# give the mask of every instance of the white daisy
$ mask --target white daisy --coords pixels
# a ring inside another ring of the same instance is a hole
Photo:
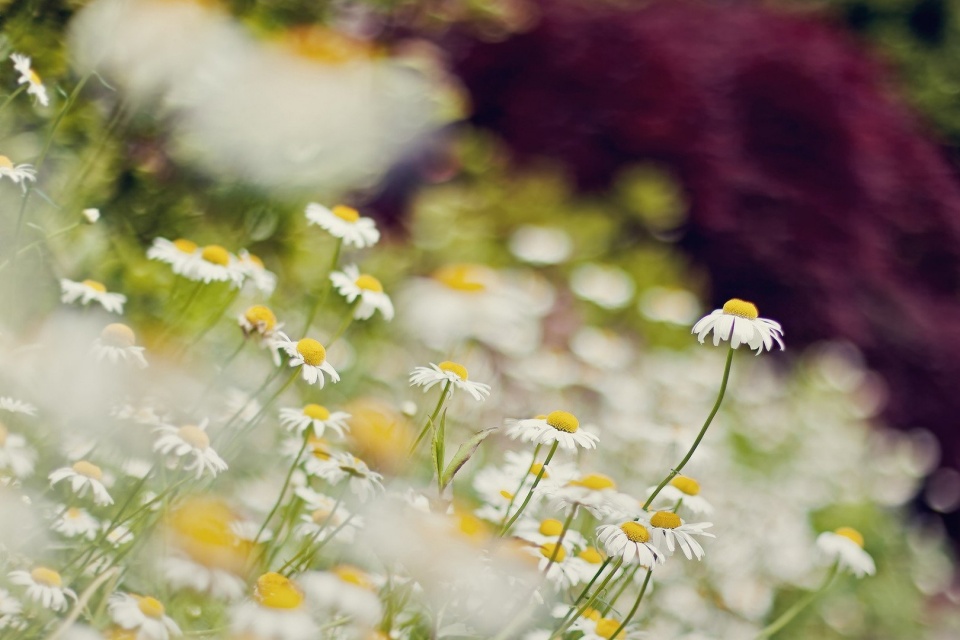
[[[322,610],[329,612],[338,612],[349,616],[354,620],[364,625],[373,626],[379,622],[382,616],[382,605],[377,594],[378,589],[372,577],[360,569],[347,565],[340,565],[327,572],[314,571],[305,573],[300,579],[307,597],[312,604]]]
[[[321,389],[324,385],[324,372],[335,383],[339,382],[340,376],[330,363],[326,359],[326,350],[322,344],[312,338],[304,338],[296,342],[291,341],[288,336],[282,332],[278,332],[277,337],[272,343],[273,349],[282,350],[289,356],[289,367],[301,367],[301,373],[304,380],[310,384],[317,384]]]
[[[99,467],[85,460],[79,460],[70,467],[65,467],[55,470],[48,476],[52,487],[64,480],[69,480],[71,489],[78,497],[82,497],[89,487],[92,493],[95,503],[102,506],[113,504],[113,499],[102,482],[103,474]]]
[[[345,246],[354,246],[358,248],[370,247],[378,242],[380,235],[372,218],[361,217],[355,209],[340,204],[330,209],[316,203],[310,203],[306,208],[305,213],[309,223],[318,225],[335,237],[342,239]]]
[[[629,521],[618,525],[601,525],[596,530],[598,542],[604,547],[608,555],[622,559],[626,563],[634,563],[648,568],[665,561],[665,556],[651,540],[651,534],[649,528],[643,524],[633,521]]]
[[[11,571],[8,575],[10,582],[14,584],[27,587],[26,597],[45,608],[55,611],[64,611],[68,605],[68,598],[76,600],[76,595],[74,591],[63,586],[63,580],[59,573],[46,567],[38,567],[30,571],[21,570]]]
[[[544,544],[557,542],[563,528],[563,523],[559,520],[551,518],[540,520],[533,518],[524,518],[515,525],[512,531],[512,536],[539,546]],[[583,547],[586,543],[583,535],[571,528],[564,535],[563,545],[566,551],[570,552],[575,548]]]
[[[344,437],[345,432],[349,430],[347,422],[351,416],[347,413],[339,411],[331,412],[324,406],[312,403],[305,405],[302,409],[284,408],[280,410],[280,422],[286,429],[299,435],[309,428],[318,438],[322,437],[327,429],[334,431],[340,438]]]
[[[316,494],[306,505],[309,512],[301,516],[301,523],[297,528],[297,533],[302,537],[317,542],[322,542],[332,537],[341,542],[352,543],[357,529],[362,527],[363,523],[361,518],[352,515],[344,506],[328,496]],[[306,488],[297,489],[299,496],[302,489]]]
[[[325,480],[332,485],[338,484],[348,478],[350,491],[364,502],[383,490],[381,474],[371,471],[364,462],[351,454],[346,452],[337,452],[324,459],[313,456],[307,459],[305,466],[307,473]]]
[[[78,282],[63,278],[60,281],[62,291],[61,302],[67,304],[71,304],[79,300],[82,305],[86,306],[92,301],[98,302],[106,311],[118,314],[123,314],[123,306],[126,301],[126,296],[119,293],[110,293],[102,283],[92,280],[86,280]]]
[[[148,364],[144,356],[145,347],[136,346],[136,335],[130,327],[121,323],[112,323],[105,327],[98,338],[93,343],[92,350],[98,361],[107,360],[114,364],[130,361],[140,368],[146,368]]]
[[[239,267],[245,277],[249,279],[253,284],[255,288],[268,297],[272,294],[276,287],[277,279],[276,275],[272,272],[266,269],[264,264],[258,256],[249,252],[245,249],[241,249],[238,258]]]
[[[772,350],[774,343],[779,344],[780,348],[784,349],[782,338],[783,331],[780,324],[771,320],[758,317],[757,307],[751,303],[735,298],[726,302],[723,307],[700,319],[694,326],[691,332],[696,334],[701,345],[711,330],[714,335],[713,342],[716,347],[721,341],[729,340],[732,348],[745,344],[756,351],[758,355],[765,350]]]
[[[554,411],[549,414],[531,419],[511,420],[506,421],[508,426],[506,433],[509,437],[526,442],[534,442],[542,444],[552,444],[556,441],[561,448],[573,451],[580,447],[587,449],[594,449],[599,439],[597,436],[580,429],[578,420],[573,414],[563,411]]]
[[[230,616],[232,631],[237,634],[249,634],[262,640],[312,640],[318,636],[319,629],[303,605],[304,598],[303,591],[291,580],[275,572],[270,572],[259,577],[254,588],[253,600],[239,604],[231,609]]]
[[[100,531],[100,524],[98,520],[89,514],[86,510],[74,507],[64,510],[62,514],[51,526],[53,530],[67,537],[81,537],[90,540],[94,540]]]
[[[538,571],[546,571],[545,577],[558,589],[566,588],[578,584],[582,578],[582,571],[574,564],[569,563],[569,554],[565,545],[557,546],[556,542],[546,542],[539,545],[524,548],[523,551],[538,558]]]
[[[36,407],[30,403],[24,402],[14,398],[4,396],[0,396],[0,410],[7,411],[13,413],[22,413],[31,416],[36,416]]]
[[[5,177],[9,178],[15,183],[20,184],[22,189],[26,191],[26,181],[36,181],[36,172],[32,165],[28,164],[22,164],[16,165],[6,156],[0,154],[0,178]]]
[[[618,491],[615,481],[605,474],[591,473],[577,477],[561,484],[549,478],[536,488],[535,492],[546,497],[554,508],[563,509],[573,505],[578,505],[587,509],[595,516],[599,518],[626,516],[636,511],[637,503],[633,497]]]
[[[394,313],[394,308],[390,298],[383,290],[383,286],[377,278],[367,274],[361,274],[356,265],[348,265],[341,271],[335,271],[330,275],[330,279],[340,295],[344,296],[347,302],[353,304],[359,297],[359,303],[353,313],[353,318],[362,320],[370,318],[378,309],[385,320],[392,320]]]
[[[49,100],[46,90],[39,75],[31,68],[31,58],[14,52],[9,58],[13,61],[15,70],[21,74],[18,80],[18,85],[28,84],[27,94],[35,96],[38,102],[43,106],[48,106]]]
[[[103,529],[106,533],[105,540],[115,548],[118,548],[123,545],[133,541],[134,535],[127,526],[120,524],[116,525],[108,531],[109,523],[104,523]]]
[[[182,636],[181,630],[174,620],[165,614],[165,607],[160,601],[152,597],[148,597],[116,592],[109,597],[108,611],[114,623],[123,629],[137,632],[136,640],[168,640],[172,636]]]
[[[589,582],[597,573],[603,564],[605,557],[596,547],[586,547],[578,552],[575,557],[569,558],[567,562],[571,567],[579,572],[581,582]],[[612,564],[608,564],[601,575],[598,580],[605,578],[608,573],[613,570]]]
[[[430,363],[429,367],[418,366],[410,373],[409,380],[411,386],[422,386],[425,392],[434,386],[441,383],[445,384],[450,383],[450,395],[456,389],[462,389],[468,393],[477,401],[483,401],[490,393],[490,386],[484,383],[472,382],[468,380],[468,371],[463,365],[449,361],[444,361],[438,364]]]
[[[713,523],[698,523],[694,524],[686,523],[675,513],[668,511],[658,511],[651,514],[644,512],[640,514],[640,520],[649,530],[654,544],[668,555],[672,555],[678,545],[688,559],[695,557],[699,560],[704,556],[704,550],[693,536],[715,537],[714,535],[705,531],[705,529],[711,527]]]
[[[207,245],[196,252],[196,258],[186,262],[182,275],[188,279],[205,283],[218,282],[229,282],[233,287],[238,288],[242,285],[246,276],[244,267],[238,258],[219,245]]]
[[[162,570],[165,581],[174,589],[188,589],[199,593],[208,594],[214,598],[232,601],[242,598],[246,590],[246,583],[244,579],[228,571],[219,568],[206,566],[181,555],[174,553],[164,557],[162,561]]]
[[[21,617],[23,606],[21,602],[14,597],[5,589],[0,588],[0,630],[9,628],[12,629],[22,629],[27,624]]]
[[[205,420],[198,425],[189,424],[178,427],[170,425],[163,425],[154,430],[161,435],[154,444],[154,450],[165,455],[171,454],[180,457],[192,457],[183,468],[186,471],[196,470],[196,477],[200,478],[206,470],[213,478],[229,467],[210,445],[210,439],[205,430],[209,420]]]
[[[10,433],[4,424],[0,423],[0,471],[10,471],[17,478],[25,478],[33,473],[37,455],[35,451],[27,444],[26,440],[22,435]]]
[[[95,208],[87,208],[82,210],[82,215],[85,221],[89,224],[94,224],[100,219],[101,215],[99,209]]]
[[[816,542],[821,552],[827,559],[837,562],[841,569],[846,569],[861,578],[865,575],[874,575],[876,568],[873,558],[863,549],[864,541],[862,536],[857,530],[847,527],[843,527],[831,532],[825,532],[819,535]]]
[[[278,329],[284,325],[278,324],[277,319],[274,313],[269,307],[262,305],[253,305],[242,314],[237,317],[238,323],[242,330],[245,336],[257,335],[262,338],[272,338]]]
[[[178,275],[184,275],[192,269],[192,265],[200,259],[200,249],[196,243],[188,239],[180,238],[173,241],[158,237],[154,239],[152,245],[146,252],[148,259],[159,261],[170,265],[173,272]]]
[[[594,615],[590,616],[582,616],[571,626],[571,630],[583,631],[583,635],[578,640],[626,640],[630,638],[642,637],[633,632],[629,632],[625,629],[617,633],[621,626],[621,621],[612,617],[601,617],[600,613],[594,610]]]
[[[693,514],[710,514],[713,510],[712,505],[700,495],[700,486],[698,482],[690,477],[677,475],[673,478],[670,483],[663,488],[657,496],[657,503],[661,502],[671,508],[678,503],[683,507],[688,508]],[[647,492],[648,497],[657,488],[651,486]]]

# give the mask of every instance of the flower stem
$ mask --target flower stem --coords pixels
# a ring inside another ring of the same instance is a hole
[[[766,627],[756,636],[756,640],[761,640],[769,638],[779,631],[788,624],[800,613],[816,600],[832,583],[838,572],[839,563],[835,563],[822,583],[818,588],[799,600],[782,614],[774,621]]]
[[[560,627],[550,636],[548,640],[553,640],[561,636],[583,613],[586,609],[590,607],[613,577],[622,564],[624,559],[620,558],[616,563],[614,567],[609,574],[601,583],[593,594],[585,603],[578,608],[571,619],[562,623]]]
[[[631,583],[634,576],[640,567],[642,565],[635,565],[627,572],[625,572],[625,578],[620,587],[611,599],[607,603],[601,612],[604,617],[611,611],[622,594]]]
[[[259,543],[260,539],[268,524],[279,508],[282,502],[290,483],[292,476],[300,461],[309,443],[309,437],[306,430],[303,435],[303,442],[297,454],[286,475],[285,479],[278,497],[270,511],[264,520],[253,541],[254,546]]]
[[[437,404],[433,412],[424,425],[424,426],[417,438],[409,450],[408,455],[412,455],[416,450],[418,446],[434,424],[440,412],[445,401],[450,394],[452,382],[448,380],[443,388]]]
[[[636,613],[643,598],[652,575],[652,570],[647,567],[647,572],[639,594],[633,606],[630,611],[613,634],[612,633],[611,638],[617,638],[621,632],[632,619]]]
[[[504,526],[516,499],[516,497],[520,492],[530,472],[526,472],[523,476],[516,490],[512,493],[508,504],[505,510],[505,512],[500,524],[501,528]],[[533,453],[531,466],[536,463],[537,456],[542,447],[542,443],[538,443]]]
[[[545,460],[519,508],[503,527],[500,532],[501,537],[507,533],[531,500],[533,493],[543,477],[546,471],[547,466],[552,459],[560,442],[555,440]]]
[[[343,243],[343,239],[338,237],[334,250],[332,261],[324,276],[324,284],[322,290],[307,315],[301,335],[306,335],[319,309],[325,302],[329,294],[332,284],[329,277],[332,272],[337,268]]]
[[[552,553],[543,571],[544,578],[546,578],[551,567],[554,564],[562,546],[563,541],[576,514],[579,505],[574,503],[571,508],[569,513],[562,526],[561,531],[556,542]]]

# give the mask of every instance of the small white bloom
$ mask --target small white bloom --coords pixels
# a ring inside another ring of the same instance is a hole
[[[671,509],[678,503],[684,508],[695,514],[710,514],[713,510],[712,505],[700,495],[700,485],[693,479],[686,476],[677,476],[657,494],[657,503],[662,503]],[[650,487],[647,492],[648,497],[654,491],[656,487]]]
[[[104,522],[103,529],[106,533],[105,540],[115,548],[118,548],[123,545],[133,541],[134,535],[126,525],[119,524],[108,530],[109,524]]]
[[[37,410],[35,406],[29,403],[13,398],[4,396],[0,396],[0,410],[7,411],[13,413],[22,413],[31,416],[35,416]]]
[[[101,215],[99,209],[95,208],[87,208],[82,210],[82,215],[85,220],[88,224],[94,224],[100,219]]]
[[[843,527],[833,532],[825,532],[819,535],[816,542],[821,552],[828,560],[838,562],[840,569],[846,569],[861,578],[865,575],[874,575],[876,568],[873,558],[863,548],[863,536],[857,531],[848,527]]]
[[[276,351],[283,350],[289,357],[289,367],[301,367],[301,373],[304,380],[310,384],[317,384],[321,389],[324,385],[324,372],[335,383],[339,382],[340,376],[330,363],[326,359],[326,350],[322,344],[312,338],[304,338],[296,342],[291,341],[288,336],[282,332],[278,332],[277,336],[272,342],[272,346]]]
[[[301,516],[301,523],[297,528],[298,535],[313,542],[320,543],[332,538],[344,543],[352,543],[355,536],[356,530],[362,527],[363,523],[362,518],[352,515],[344,506],[328,496],[312,492],[311,500],[306,500],[306,506],[309,512]],[[308,489],[304,487],[296,489],[298,496],[304,497],[303,491]]]
[[[449,361],[445,361],[438,364],[431,363],[429,367],[418,366],[414,368],[409,377],[411,386],[422,386],[425,392],[436,385],[442,383],[446,385],[450,383],[450,395],[456,389],[462,389],[468,393],[477,401],[483,401],[490,393],[490,386],[483,383],[468,381],[468,371],[463,365]]]
[[[330,209],[316,203],[309,203],[305,213],[309,223],[318,225],[335,237],[342,239],[345,246],[354,246],[358,248],[370,247],[378,242],[380,235],[372,218],[361,217],[355,209],[340,204]]]
[[[640,514],[640,522],[649,529],[653,542],[660,550],[672,555],[678,545],[688,559],[695,557],[699,560],[704,556],[704,550],[694,536],[716,537],[714,535],[703,530],[712,526],[712,523],[686,523],[675,513],[668,511],[658,511],[652,514],[644,512]]]
[[[27,477],[33,473],[37,455],[35,451],[27,444],[26,440],[22,435],[10,433],[4,425],[0,422],[0,471],[10,470],[14,476],[21,479]]]
[[[81,537],[90,540],[94,540],[97,536],[100,530],[100,524],[98,520],[89,514],[86,510],[73,507],[64,510],[63,514],[50,526],[53,530],[67,537]]]
[[[200,249],[197,244],[190,240],[181,238],[172,241],[158,237],[153,242],[146,254],[148,259],[159,261],[169,265],[174,273],[178,275],[184,275],[192,269],[191,265],[200,259]]]
[[[148,364],[144,356],[145,347],[136,346],[136,335],[130,327],[121,323],[112,323],[105,327],[98,338],[94,340],[92,350],[98,361],[107,360],[113,364],[130,361],[140,368],[146,368]]]
[[[210,445],[210,439],[205,430],[208,423],[206,419],[198,425],[189,424],[179,427],[165,425],[158,427],[155,431],[161,434],[154,445],[154,450],[165,455],[193,458],[182,468],[186,471],[196,470],[196,475],[199,479],[207,470],[213,478],[229,467]]]
[[[375,311],[379,311],[385,320],[392,320],[394,313],[394,308],[390,298],[384,293],[382,285],[379,280],[369,274],[361,274],[356,265],[346,265],[342,271],[335,271],[330,275],[330,279],[340,295],[344,296],[347,302],[353,304],[359,297],[359,302],[352,316],[356,319],[369,319]]]
[[[238,258],[239,268],[243,273],[253,284],[256,289],[268,297],[272,294],[276,287],[277,279],[276,275],[272,272],[266,269],[264,264],[260,258],[245,249],[241,249]]]
[[[122,315],[126,297],[122,294],[108,292],[102,283],[92,280],[86,280],[78,282],[63,278],[60,282],[62,291],[61,302],[65,304],[71,304],[79,300],[82,305],[86,306],[92,301],[98,302],[106,311]]]
[[[596,529],[598,543],[604,547],[608,555],[622,559],[626,563],[632,563],[651,568],[656,564],[665,562],[665,556],[651,540],[651,534],[649,528],[640,522],[629,521],[618,525],[602,525]]]
[[[634,498],[618,491],[614,480],[605,474],[592,473],[579,476],[562,484],[552,479],[547,479],[536,488],[535,492],[546,497],[554,508],[563,509],[575,505],[583,506],[598,518],[621,517],[636,511],[637,504]]]
[[[185,261],[181,275],[188,279],[205,283],[218,282],[229,282],[233,288],[240,288],[246,276],[246,268],[238,258],[219,245],[207,245],[201,249],[197,249],[192,259]]]
[[[340,565],[328,572],[308,572],[302,575],[300,579],[307,597],[312,604],[325,611],[343,613],[364,625],[375,626],[382,616],[382,605],[377,595],[377,589],[373,580],[368,574],[352,566]]]
[[[700,319],[694,326],[691,332],[696,334],[701,345],[712,331],[714,335],[713,342],[716,347],[722,341],[729,340],[732,348],[745,344],[751,349],[755,349],[758,355],[765,350],[772,350],[774,343],[779,344],[780,348],[784,349],[782,338],[783,331],[780,324],[771,320],[758,317],[757,307],[751,303],[738,299],[731,299],[725,303],[723,307]]]
[[[253,335],[262,338],[272,338],[275,334],[283,325],[278,323],[275,314],[269,307],[262,305],[253,305],[242,314],[237,317],[238,323],[246,337]],[[269,346],[269,342],[261,341],[261,346]]]
[[[506,433],[509,437],[526,442],[533,442],[552,445],[555,441],[562,448],[572,451],[580,447],[587,449],[595,449],[599,438],[595,435],[580,429],[578,419],[570,413],[563,411],[554,411],[549,414],[531,419],[511,420],[506,421],[508,426]]]
[[[39,75],[32,69],[30,57],[15,53],[12,53],[9,58],[13,61],[15,70],[21,74],[18,80],[18,85],[28,84],[27,94],[35,96],[38,102],[43,106],[48,106],[49,100],[46,90]]]
[[[513,527],[511,534],[512,536],[539,546],[544,544],[557,542],[564,524],[559,520],[552,518],[540,520],[524,517]],[[572,552],[573,549],[583,547],[586,543],[583,535],[571,528],[564,535],[563,546],[567,552]]]
[[[0,155],[0,178],[7,177],[15,183],[20,184],[21,188],[26,192],[26,181],[36,181],[36,172],[32,165],[28,164],[22,164],[16,165],[6,156]]]
[[[548,265],[559,264],[569,259],[573,248],[572,239],[568,233],[560,228],[531,226],[527,225],[518,228],[512,235],[509,242],[509,246],[511,253],[521,260],[534,265]]]
[[[102,482],[103,474],[99,467],[85,460],[79,460],[70,467],[65,467],[55,470],[48,476],[52,487],[64,480],[69,480],[72,492],[81,498],[89,488],[93,495],[95,503],[102,506],[113,504],[113,499]]]
[[[246,583],[241,577],[219,568],[205,566],[178,554],[172,554],[164,557],[162,561],[162,569],[165,581],[174,589],[189,589],[199,593],[205,593],[215,598],[232,601],[242,598],[246,590]]]
[[[331,412],[324,406],[312,403],[305,405],[302,409],[284,408],[280,410],[280,424],[288,430],[300,435],[306,430],[310,428],[317,438],[322,437],[327,429],[334,431],[338,437],[343,438],[345,433],[349,428],[347,421],[351,416],[347,413],[339,411]]]
[[[305,461],[305,468],[308,474],[324,479],[332,485],[338,484],[348,478],[351,492],[359,498],[361,502],[365,502],[376,494],[383,490],[381,474],[371,471],[365,462],[346,452],[336,452],[325,459],[312,456]]]
[[[23,607],[22,603],[13,596],[5,589],[0,588],[0,630],[5,629],[21,629],[25,627],[26,623],[21,616]]]
[[[174,620],[165,614],[165,607],[160,601],[152,597],[138,596],[119,592],[112,595],[109,600],[108,611],[114,623],[125,630],[137,630],[137,640],[168,640],[172,636],[181,636],[181,630]]]
[[[59,573],[46,567],[38,567],[30,571],[21,570],[11,571],[8,575],[10,582],[14,584],[27,587],[26,597],[45,608],[55,611],[65,611],[68,605],[68,598],[76,600],[76,595],[74,591],[63,586],[63,580]]]

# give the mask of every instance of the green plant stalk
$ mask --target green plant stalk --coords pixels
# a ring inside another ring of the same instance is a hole
[[[413,455],[420,443],[434,424],[441,410],[446,399],[449,397],[452,383],[449,379],[444,386],[437,403],[431,415],[427,420],[423,428],[408,452],[408,455]]]
[[[338,238],[334,249],[333,258],[324,276],[324,284],[321,292],[307,314],[303,330],[301,331],[301,335],[306,335],[310,328],[320,307],[325,303],[327,298],[332,287],[332,283],[329,277],[332,273],[337,268],[342,248],[343,242],[343,238]]]
[[[805,596],[788,609],[774,621],[766,627],[756,636],[756,640],[763,640],[771,637],[782,629],[788,624],[800,613],[810,605],[827,590],[834,580],[838,573],[839,563],[834,563],[824,580],[818,588]]]
[[[547,466],[552,459],[560,442],[555,440],[539,472],[535,478],[523,501],[517,511],[508,521],[501,530],[499,536],[504,536],[516,521],[529,503],[532,498],[533,493],[545,474]]]
[[[611,636],[611,638],[617,638],[620,633],[632,619],[636,613],[643,598],[652,575],[652,569],[647,568],[647,572],[639,594],[633,606],[628,614],[624,619],[616,630]]]
[[[548,640],[553,640],[561,636],[583,613],[586,609],[590,607],[613,577],[622,564],[624,559],[621,558],[616,562],[614,567],[606,578],[601,583],[593,594],[587,601],[576,610],[573,616],[569,621],[563,622],[559,628],[550,636]]]
[[[300,461],[309,443],[308,430],[305,430],[303,436],[303,442],[297,454],[286,475],[285,479],[278,497],[270,511],[264,520],[253,541],[254,545],[258,544],[262,535],[271,519],[279,508],[282,502],[290,483],[292,476]]]

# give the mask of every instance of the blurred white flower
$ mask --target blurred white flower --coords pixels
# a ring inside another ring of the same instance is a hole
[[[94,540],[100,531],[100,524],[98,520],[89,514],[86,510],[74,507],[69,508],[65,508],[62,514],[57,520],[52,523],[51,528],[58,533],[70,538],[77,537],[82,537],[90,540]]]
[[[50,484],[54,486],[63,480],[68,480],[73,493],[80,497],[84,496],[88,488],[92,492],[95,504],[106,505],[113,504],[113,500],[102,481],[103,473],[100,467],[85,460],[79,460],[70,467],[65,467],[54,470],[49,476]]]
[[[22,189],[26,191],[26,181],[36,181],[36,172],[32,165],[28,164],[22,164],[16,165],[6,156],[0,154],[0,178],[7,177],[15,183],[20,184]]]
[[[366,319],[371,318],[375,311],[380,311],[382,317],[388,321],[393,319],[394,309],[391,301],[388,295],[384,293],[382,285],[379,280],[369,274],[361,274],[356,265],[346,265],[342,271],[335,271],[330,275],[330,279],[340,295],[344,296],[347,302],[353,304],[359,297],[359,303],[353,313],[354,319]]]
[[[136,339],[135,334],[129,326],[121,323],[112,323],[105,327],[98,338],[94,340],[92,350],[98,361],[107,360],[114,364],[130,361],[141,368],[146,368],[148,364],[143,354],[145,347],[136,346]]]
[[[783,351],[784,347],[782,339],[783,332],[779,323],[765,318],[759,318],[756,306],[751,303],[737,299],[731,299],[725,303],[723,307],[702,318],[694,326],[691,333],[696,333],[701,344],[712,331],[714,335],[713,342],[716,347],[720,342],[729,340],[732,349],[744,344],[757,351],[757,355],[766,350],[771,350],[776,342]]]
[[[237,634],[249,634],[255,637],[272,640],[311,640],[317,637],[318,628],[304,605],[304,592],[296,583],[275,572],[270,572],[260,576],[256,582],[253,594],[253,601],[242,602],[232,608],[229,616],[232,631]]]
[[[267,297],[271,296],[276,287],[277,281],[276,275],[272,272],[267,270],[262,260],[256,255],[251,253],[245,249],[241,249],[238,255],[238,264],[240,270],[248,281],[252,282],[255,288]]]
[[[13,398],[5,396],[0,396],[0,410],[7,411],[13,413],[20,413],[32,416],[36,416],[36,407],[29,403]]]
[[[309,223],[319,226],[335,237],[343,240],[344,245],[363,248],[375,245],[380,240],[380,234],[373,219],[361,216],[356,209],[343,205],[337,205],[330,209],[317,203],[310,203],[306,208],[305,214]]]
[[[79,300],[82,305],[86,306],[92,301],[98,302],[106,311],[118,314],[123,314],[123,306],[128,298],[122,294],[108,292],[106,288],[102,283],[92,280],[85,280],[79,283],[62,277],[60,283],[62,292],[60,301],[65,304],[70,304]]]
[[[82,210],[82,215],[85,221],[89,224],[94,224],[100,219],[101,215],[99,209],[95,208],[87,208]]]
[[[27,94],[35,96],[38,102],[43,106],[48,106],[49,100],[46,90],[39,75],[32,69],[30,57],[15,53],[12,53],[9,58],[13,61],[15,70],[21,74],[18,80],[18,85],[28,84]]]
[[[592,264],[579,265],[572,273],[570,284],[571,288],[576,295],[606,309],[619,309],[625,307],[633,297],[635,289],[635,283],[628,273],[617,267]]]
[[[76,593],[71,589],[63,586],[63,580],[60,574],[54,570],[44,567],[37,567],[30,571],[20,570],[12,571],[7,575],[10,582],[27,588],[26,597],[43,607],[55,611],[64,611],[68,605],[68,598],[76,601]]]
[[[146,253],[148,259],[155,260],[170,265],[173,272],[178,275],[183,275],[191,269],[191,265],[199,259],[200,247],[191,240],[181,238],[171,241],[161,237],[156,237]]]
[[[509,243],[510,250],[517,258],[525,262],[536,265],[548,265],[559,264],[567,260],[571,255],[573,244],[569,234],[561,229],[550,227],[542,227],[525,225],[518,228],[511,236]]]
[[[179,627],[173,619],[166,615],[164,606],[157,598],[140,596],[117,592],[110,596],[108,607],[108,611],[114,623],[123,629],[137,632],[137,640],[168,640],[171,636],[178,636],[182,635]]]
[[[442,383],[444,385],[450,384],[449,389],[450,396],[457,389],[461,389],[467,392],[477,401],[483,401],[490,393],[490,386],[486,384],[470,381],[467,369],[462,365],[449,361],[445,361],[438,364],[430,363],[430,367],[418,366],[410,373],[409,379],[411,386],[422,386],[425,393],[434,386]]]
[[[21,479],[27,477],[33,473],[37,454],[27,443],[25,438],[21,434],[10,433],[6,426],[0,423],[0,470],[9,471],[16,477]]]
[[[196,477],[200,479],[206,471],[213,477],[226,470],[229,466],[210,445],[210,439],[206,431],[208,420],[204,419],[199,425],[189,424],[178,427],[170,425],[163,425],[154,430],[161,435],[154,444],[154,450],[165,455],[172,455],[183,458],[190,458],[182,468],[186,471],[196,470]]]
[[[640,297],[638,308],[644,316],[654,321],[686,326],[695,321],[702,310],[698,301],[691,292],[681,289],[671,289],[660,287],[653,287],[644,291]]]
[[[864,543],[862,535],[854,529],[847,527],[842,527],[833,532],[823,532],[818,537],[816,543],[822,554],[828,559],[839,564],[840,568],[848,570],[856,576],[861,578],[867,575],[872,575],[877,571],[873,558],[863,548]]]
[[[161,565],[164,578],[172,589],[188,589],[199,593],[208,594],[214,598],[232,601],[242,598],[246,590],[246,583],[243,578],[223,569],[203,565],[176,553],[164,556],[161,561]]]
[[[23,604],[5,589],[0,588],[0,630],[8,628],[18,630],[24,628],[26,623],[21,616],[23,608]]]
[[[327,429],[334,431],[340,438],[344,437],[345,432],[349,430],[349,426],[347,422],[351,416],[347,413],[340,411],[331,412],[324,406],[312,403],[305,405],[302,409],[284,408],[280,409],[280,424],[288,430],[300,435],[309,428],[317,438],[321,438]]]
[[[695,514],[710,514],[713,510],[713,506],[700,495],[700,486],[697,481],[687,476],[677,475],[658,494],[656,500],[665,504],[671,509],[678,503]],[[647,492],[648,497],[654,491],[656,487],[650,487]]]
[[[365,502],[377,494],[383,491],[382,475],[369,469],[365,462],[347,452],[335,452],[327,458],[311,457],[305,463],[305,468],[309,474],[324,479],[332,485],[336,485],[347,479],[351,492],[359,498],[361,502]]]
[[[309,602],[325,612],[338,612],[349,616],[360,624],[372,627],[378,623],[383,613],[383,607],[377,594],[378,590],[371,576],[358,568],[347,565],[340,565],[327,572],[307,572],[299,578]]]

